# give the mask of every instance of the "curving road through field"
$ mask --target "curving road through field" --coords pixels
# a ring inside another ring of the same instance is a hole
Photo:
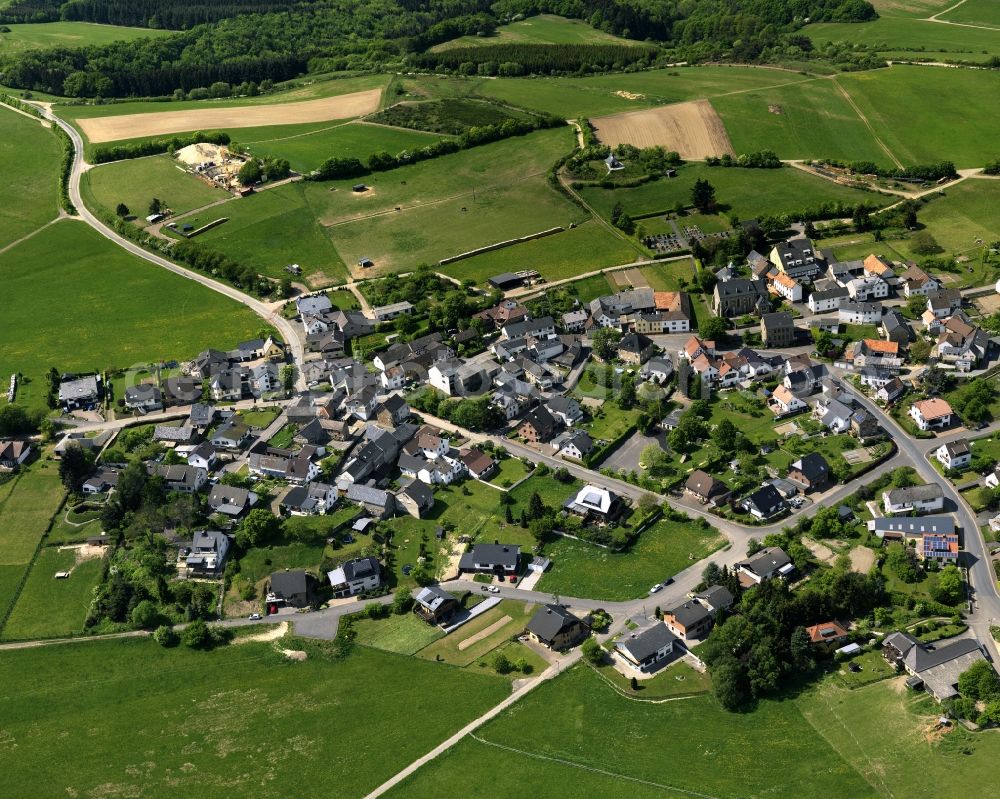
[[[122,236],[106,225],[85,206],[80,190],[81,177],[85,169],[83,138],[74,127],[57,116],[47,107],[38,106],[45,117],[61,128],[72,140],[74,154],[68,188],[71,201],[78,211],[80,219],[105,238],[128,252],[153,264],[183,277],[193,280],[214,291],[243,304],[277,330],[290,349],[296,366],[301,366],[304,359],[304,344],[295,327],[287,320],[260,301],[231,286],[189,269],[182,267],[163,257],[148,251]],[[297,371],[297,388],[305,390],[305,381],[300,367]]]

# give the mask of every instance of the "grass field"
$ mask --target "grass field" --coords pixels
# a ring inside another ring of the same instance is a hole
[[[627,552],[615,553],[584,542],[561,538],[546,546],[545,553],[553,562],[551,569],[541,579],[538,589],[559,594],[583,596],[614,601],[633,599],[646,595],[650,586],[672,576],[692,563],[705,557],[725,543],[725,539],[713,529],[703,530],[694,523],[682,524],[674,522],[660,521],[641,534],[637,542]]]
[[[990,109],[1000,105],[1000,81],[989,71],[940,69],[915,66],[899,66],[891,69],[840,75],[837,80],[850,94],[892,152],[904,163],[931,163],[947,158],[954,161],[958,168],[981,166],[996,157],[996,148],[991,136],[995,126],[995,115]],[[955,135],[954,119],[962,119],[962,135]]]
[[[378,620],[363,618],[354,622],[353,628],[357,636],[357,643],[383,650],[400,654],[411,655],[442,637],[443,633],[439,627],[427,623],[412,613],[401,614]]]
[[[60,154],[59,140],[38,122],[4,107],[0,107],[0,173],[3,177],[0,193],[0,250],[57,217],[59,207],[58,165]]]
[[[102,558],[90,558],[78,564],[75,550],[61,550],[47,546],[40,553],[33,566],[13,612],[1,633],[4,639],[28,639],[63,635],[81,632],[93,594],[93,589],[99,582],[102,570]],[[71,570],[69,579],[53,579],[56,572]]]
[[[220,188],[211,186],[201,179],[183,170],[175,159],[167,155],[145,158],[121,161],[97,166],[84,173],[81,183],[81,190],[88,205],[94,202],[112,211],[123,201],[140,224],[144,225],[150,202],[155,196],[177,215],[233,196]],[[223,207],[215,209],[220,215],[226,213]]]
[[[979,25],[995,28],[1000,34],[1000,9],[993,0],[964,0],[966,1],[938,17],[949,22]]]
[[[839,91],[835,81],[822,79],[714,98],[712,103],[725,125],[736,153],[772,149],[782,158],[832,158],[856,160],[870,160],[889,165],[886,157],[869,130]]]
[[[259,156],[272,155],[288,159],[293,170],[304,173],[314,170],[328,157],[356,157],[364,163],[373,153],[385,151],[395,155],[407,150],[419,149],[436,141],[441,137],[433,134],[353,121],[334,124],[320,123],[239,130],[233,133],[235,141],[247,145],[253,154]]]
[[[840,201],[850,203],[864,202],[881,206],[891,202],[887,196],[842,186],[791,167],[771,170],[710,167],[702,164],[689,164],[680,168],[676,178],[657,180],[635,188],[612,189],[584,188],[579,192],[593,208],[603,215],[609,215],[615,203],[620,202],[626,212],[633,216],[673,210],[678,203],[689,205],[693,183],[699,179],[707,180],[716,188],[716,197],[721,209],[742,219],[754,218],[760,215],[777,215],[805,210],[829,201]]]
[[[171,31],[76,22],[59,21],[39,24],[10,24],[10,33],[0,33],[0,56],[7,56],[30,50],[60,48],[72,48],[103,45],[118,41],[130,41],[142,38],[160,37],[171,34]]]
[[[463,280],[470,279],[482,285],[491,276],[509,270],[511,263],[516,263],[519,269],[536,269],[550,281],[568,278],[580,273],[631,262],[641,257],[639,250],[614,234],[596,220],[588,220],[574,228],[555,235],[519,244],[503,249],[479,255],[440,267],[440,271]]]
[[[419,658],[443,662],[464,667],[470,665],[522,631],[537,608],[535,604],[512,600],[503,600],[496,606],[484,612],[451,634],[438,639],[417,653]],[[509,619],[505,623],[486,636],[462,648],[459,646],[468,639],[498,624],[505,618]]]
[[[477,739],[468,739],[419,771],[388,796],[415,799],[442,796],[460,775],[473,773],[490,783],[509,773],[530,774],[533,793],[555,799],[583,796],[618,795],[678,798],[693,792],[702,797],[827,796],[866,798],[879,796],[846,761],[811,726],[793,701],[763,703],[751,714],[733,714],[722,710],[711,696],[702,696],[661,704],[639,703],[618,695],[590,669],[580,666],[542,687],[477,731]],[[871,715],[869,724],[885,724],[885,717]]]
[[[34,553],[52,515],[56,511],[64,492],[54,463],[38,460],[0,488],[0,518],[3,522],[0,526],[0,614],[5,612],[14,596],[15,589]]]
[[[984,52],[992,54],[1000,53],[1000,30],[995,31],[929,22],[917,19],[894,16],[885,16],[875,21],[863,23],[820,23],[807,26],[802,30],[818,47],[830,42],[868,45],[880,52],[894,50],[908,58],[932,58],[937,56],[947,60],[978,60],[973,57]],[[990,0],[983,0],[980,8],[991,6]],[[958,21],[953,14],[942,18],[952,21]],[[946,3],[945,7],[954,3]]]
[[[206,346],[228,348],[256,334],[264,323],[252,313],[230,300],[125,253],[79,222],[62,221],[0,256],[0,278],[8,305],[0,323],[0,373],[9,374],[20,371],[41,385],[44,372],[51,366],[67,371],[121,367],[158,359],[191,357]],[[39,297],[56,315],[40,312]]]
[[[269,786],[282,785],[281,793],[302,795],[327,780],[344,796],[362,796],[508,694],[510,681],[360,647],[344,659],[329,659],[322,644],[294,644],[309,653],[305,662],[289,663],[268,644],[248,643],[206,653],[183,648],[165,649],[148,640],[125,640],[0,653],[0,664],[6,676],[1,694],[7,751],[0,779],[0,792],[7,796],[112,793],[150,797],[175,796],[179,790],[210,799],[250,793],[269,794]],[[44,770],[46,788],[40,791],[37,776]],[[419,726],[403,723],[404,716],[420,720]],[[336,719],[339,733],[330,735],[331,720]]]
[[[444,43],[431,48],[432,53],[460,47],[478,46],[496,44],[634,44],[639,45],[644,43],[620,38],[594,28],[585,22],[547,14],[542,14],[498,27],[494,36],[487,37],[465,36]]]

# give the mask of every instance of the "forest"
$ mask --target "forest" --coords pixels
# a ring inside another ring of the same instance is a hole
[[[0,11],[0,22],[67,19],[187,28],[171,36],[87,47],[29,51],[0,59],[0,81],[16,88],[81,97],[132,97],[165,96],[222,81],[234,84],[249,81],[284,80],[309,71],[435,67],[454,68],[489,58],[477,48],[438,54],[424,53],[432,45],[463,35],[484,35],[518,15],[548,12],[580,19],[601,30],[650,42],[651,47],[626,51],[613,45],[581,48],[555,45],[517,46],[508,54],[496,47],[492,59],[518,64],[524,73],[552,71],[547,59],[557,59],[558,71],[619,69],[641,59],[651,59],[659,44],[671,58],[749,62],[808,56],[811,42],[798,32],[804,19],[845,22],[869,20],[877,15],[867,0],[705,0],[696,4],[674,0],[501,0],[491,6],[486,0],[319,0],[293,3],[276,0],[230,0],[217,6],[147,0],[73,0],[58,7],[49,0],[17,0]]]

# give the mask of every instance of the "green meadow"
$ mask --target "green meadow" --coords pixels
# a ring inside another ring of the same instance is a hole
[[[58,139],[38,121],[4,107],[0,107],[0,174],[3,178],[0,184],[0,250],[46,223],[55,219],[59,211],[59,189],[57,172],[61,149]]]
[[[38,382],[52,365],[62,371],[100,370],[163,359],[191,357],[208,346],[227,348],[255,334],[264,323],[248,309],[189,280],[184,279],[124,252],[81,222],[68,220],[59,222],[0,256],[0,278],[8,304],[0,322],[0,374],[21,372]]]
[[[940,16],[940,18],[949,22],[970,25],[980,25],[995,28],[1000,34],[1000,7],[992,0],[965,0],[965,2],[955,6],[950,10]]]
[[[494,35],[486,37],[464,36],[433,47],[431,51],[435,52],[462,47],[471,47],[496,44],[575,44],[582,45],[605,44],[644,44],[606,33],[590,26],[584,21],[547,14],[541,14],[498,27]]]
[[[361,797],[510,693],[510,680],[360,647],[340,659],[332,654],[332,645],[285,639],[279,645],[306,652],[304,662],[290,662],[271,644],[249,642],[203,653],[182,646],[166,650],[148,639],[123,639],[0,653],[0,668],[6,676],[0,694],[5,750],[0,792],[4,796],[118,796],[171,797],[181,792],[209,799],[237,795],[304,796],[321,784],[334,785],[339,796]]]
[[[699,179],[707,179],[716,190],[716,199],[725,212],[746,220],[759,216],[798,212],[831,201],[850,203],[866,202],[878,206],[889,204],[892,200],[888,196],[843,186],[792,167],[777,169],[749,169],[714,167],[693,163],[680,167],[675,178],[662,178],[634,188],[606,189],[594,187],[581,189],[580,194],[596,210],[603,215],[609,215],[615,203],[620,202],[624,210],[634,217],[655,212],[673,211],[678,202],[689,206],[693,183]]]
[[[945,60],[976,60],[970,57],[980,53],[1000,54],[1000,28],[993,30],[929,22],[924,20],[886,15],[872,22],[858,23],[819,23],[806,26],[802,31],[820,48],[828,42],[867,46],[879,52],[894,50],[906,53],[905,58],[941,56]],[[988,13],[995,10],[990,0],[985,0],[981,7]],[[941,19],[958,22],[953,15],[947,15]]]
[[[77,22],[60,21],[35,24],[11,24],[6,26],[11,30],[7,33],[0,33],[0,57],[31,50],[58,48],[71,48],[103,45],[118,41],[131,41],[136,39],[159,37],[170,35],[172,31]]]

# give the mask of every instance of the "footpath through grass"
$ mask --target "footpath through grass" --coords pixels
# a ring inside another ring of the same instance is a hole
[[[0,105],[0,174],[3,178],[0,184],[0,250],[55,218],[59,211],[58,169],[60,154],[59,140],[38,122]]]
[[[262,786],[279,785],[282,796],[305,796],[319,784],[336,784],[339,796],[361,797],[510,693],[508,680],[358,647],[344,660],[323,655],[331,645],[306,641],[290,645],[308,652],[305,662],[289,662],[271,644],[249,643],[210,652],[162,648],[149,640],[124,639],[0,653],[0,669],[6,675],[0,697],[6,746],[0,778],[0,796],[111,795],[171,797],[181,792],[209,799],[261,793]]]

